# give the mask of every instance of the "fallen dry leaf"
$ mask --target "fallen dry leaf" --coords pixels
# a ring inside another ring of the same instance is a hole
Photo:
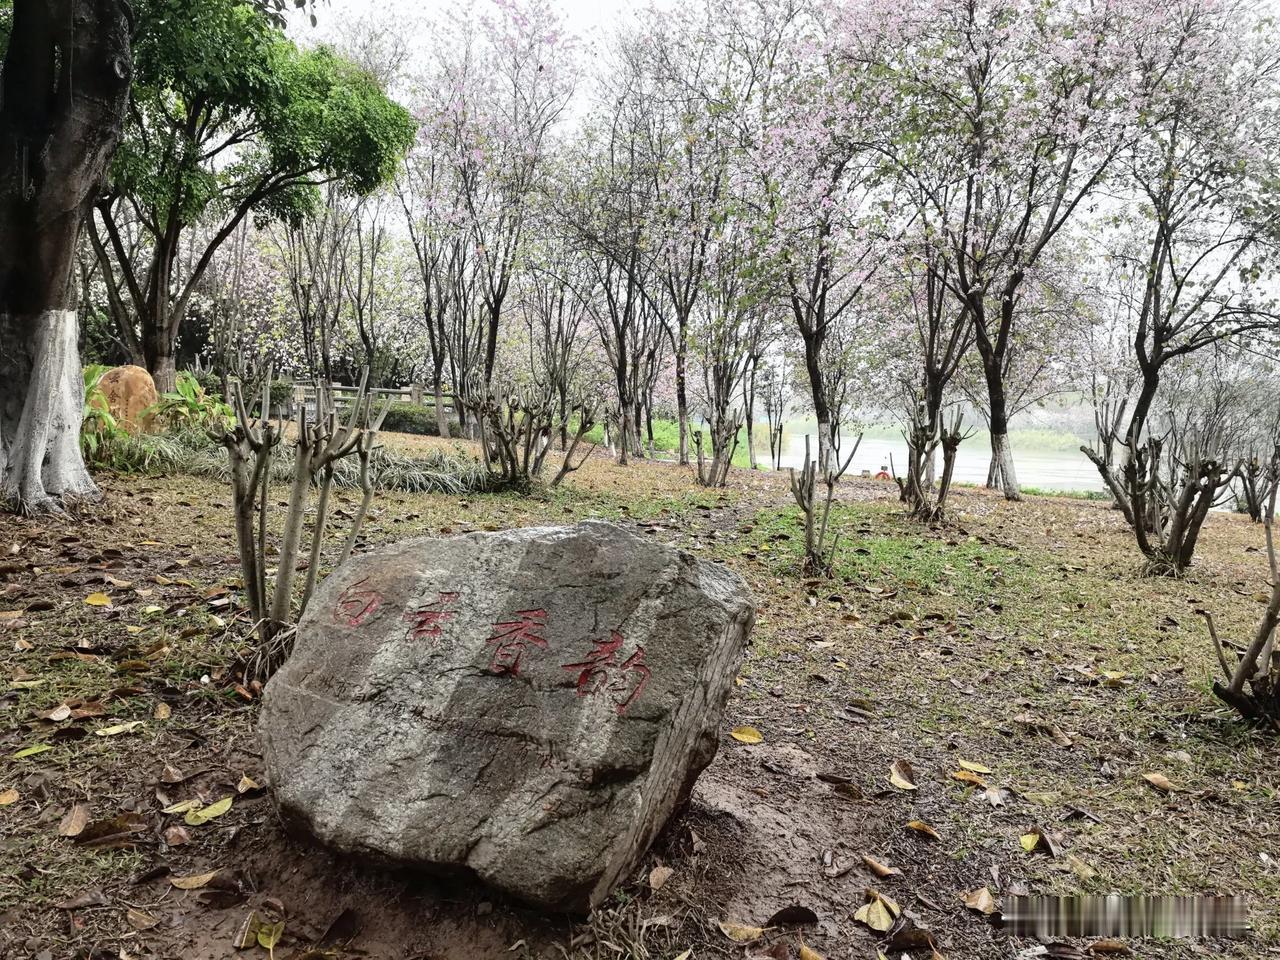
[[[65,837],[75,837],[81,835],[89,821],[90,810],[86,804],[76,803],[70,809],[62,818],[58,827],[58,835]]]
[[[1057,858],[1059,851],[1058,843],[1053,836],[1037,827],[1030,830],[1020,837],[1020,844],[1025,851],[1029,853],[1040,851],[1046,853],[1051,857]]]
[[[987,785],[983,778],[976,773],[966,769],[962,769],[953,772],[951,775],[952,779],[962,782],[981,789],[986,789]]]
[[[142,725],[143,721],[136,720],[97,729],[94,731],[96,735],[104,737],[124,734],[132,732]]]
[[[922,834],[931,839],[937,841],[941,841],[940,835],[929,825],[923,821],[919,820],[913,820],[906,823],[906,828]]]
[[[259,925],[257,933],[257,941],[259,946],[270,951],[277,945],[284,931],[284,921],[278,921],[274,923],[263,923]]]
[[[163,836],[166,844],[170,846],[178,846],[190,842],[191,838],[189,833],[183,826],[177,825],[172,825],[165,829]]]
[[[985,791],[983,796],[994,809],[1005,805],[1010,794],[1006,788],[1000,787],[988,787]]]
[[[999,907],[987,886],[983,886],[960,895],[965,905],[969,909],[989,916],[998,911]]]
[[[231,944],[238,950],[249,949],[257,944],[257,935],[262,922],[255,910],[250,912],[238,929]]]
[[[170,883],[176,888],[184,890],[198,889],[207,885],[218,875],[219,871],[215,869],[206,873],[186,876],[170,876]]]
[[[77,845],[107,849],[120,848],[134,845],[138,840],[136,835],[146,832],[149,828],[148,821],[142,815],[132,812],[126,812],[112,818],[90,822],[73,840]]]
[[[84,603],[91,606],[107,607],[111,606],[111,600],[105,593],[99,592],[94,592],[85,597]]]
[[[914,772],[910,763],[904,759],[897,759],[890,765],[889,782],[895,787],[902,790],[913,791],[918,789],[915,780]]]
[[[1177,789],[1162,773],[1146,773],[1142,775],[1144,780],[1153,787],[1158,790],[1166,793],[1171,792]]]
[[[863,862],[878,878],[886,878],[901,875],[901,870],[881,863],[865,853],[860,855]]]
[[[960,767],[969,771],[980,774],[989,774],[993,771],[987,766],[977,763],[960,759],[958,762]]]
[[[70,718],[72,711],[70,706],[65,703],[56,706],[46,711],[42,711],[35,714],[39,718],[53,722],[60,723]]]
[[[100,889],[93,889],[82,893],[76,896],[55,904],[56,909],[72,910],[95,906],[104,906],[109,905],[109,901]]]
[[[222,815],[229,811],[232,805],[232,797],[228,795],[209,805],[197,810],[189,810],[183,820],[189,825],[196,826],[201,825],[212,819]]]
[[[236,787],[237,793],[242,794],[253,791],[258,791],[262,789],[258,783],[248,776],[243,774]]]
[[[868,901],[854,913],[854,919],[879,932],[886,932],[892,927],[901,910],[897,903],[868,887],[865,893]]]
[[[745,725],[736,727],[731,731],[731,736],[736,740],[745,744],[757,744],[763,741],[764,738],[762,733],[754,727]]]
[[[724,935],[731,940],[738,943],[748,943],[760,938],[765,932],[763,928],[739,924],[731,921],[718,921],[719,928]]]
[[[136,929],[141,930],[145,930],[150,929],[158,925],[159,920],[153,916],[138,908],[131,908],[127,911],[126,918],[129,924]]]
[[[823,956],[808,946],[801,939],[799,942],[799,960],[826,960]]]
[[[1098,874],[1097,870],[1075,855],[1069,853],[1066,858],[1067,864],[1079,879],[1086,882],[1096,878]]]
[[[894,931],[887,943],[888,949],[895,952],[901,951],[905,954],[929,949],[931,960],[942,960],[942,955],[938,952],[934,935],[929,931],[916,925],[909,920]]]
[[[673,868],[665,865],[660,865],[655,867],[651,870],[648,878],[651,889],[655,891],[659,890],[670,878],[674,872]]]
[[[1070,737],[1055,724],[1042,718],[1033,715],[1029,713],[1020,713],[1013,718],[1015,722],[1041,733],[1048,735],[1055,744],[1064,748],[1070,747],[1074,744]]]

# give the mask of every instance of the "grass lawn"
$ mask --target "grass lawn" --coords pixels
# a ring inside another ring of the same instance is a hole
[[[698,490],[685,467],[644,462],[623,469],[597,456],[554,492],[466,495],[380,494],[365,532],[369,546],[409,536],[607,518],[734,568],[752,587],[759,610],[754,639],[728,707],[719,755],[642,870],[588,921],[543,916],[469,886],[339,861],[282,833],[271,808],[254,734],[257,692],[236,674],[246,632],[226,487],[194,477],[99,477],[106,498],[77,517],[0,518],[0,616],[6,689],[0,752],[0,957],[268,957],[257,945],[238,953],[231,944],[250,910],[269,911],[285,920],[275,957],[678,957],[797,956],[800,934],[780,928],[745,948],[723,935],[719,920],[760,927],[781,908],[801,904],[818,915],[802,940],[824,957],[901,956],[854,916],[871,886],[894,900],[947,958],[1015,958],[1036,944],[1010,938],[960,899],[967,891],[1058,893],[1246,893],[1251,903],[1248,941],[1147,941],[1130,945],[1140,957],[1259,957],[1280,953],[1280,752],[1274,739],[1244,727],[1208,693],[1215,661],[1196,608],[1212,609],[1224,636],[1247,637],[1260,615],[1267,574],[1260,529],[1231,514],[1211,517],[1198,562],[1184,581],[1145,579],[1120,517],[1103,503],[1037,496],[1013,505],[976,488],[956,490],[952,524],[929,530],[904,518],[888,483],[844,482],[833,520],[841,538],[835,578],[815,581],[799,575],[800,530],[783,475],[735,470],[725,491]],[[165,809],[232,797],[227,812],[201,823]],[[1055,854],[1024,851],[1019,839],[1036,829],[1056,837]],[[895,760],[910,763],[917,789],[901,790],[888,780]],[[744,723],[764,734],[753,746],[728,736]],[[674,871],[656,892],[646,876],[659,863]],[[442,442],[394,436],[408,450]],[[879,878],[864,857],[901,872]],[[343,489],[336,505],[351,511],[357,497]]]

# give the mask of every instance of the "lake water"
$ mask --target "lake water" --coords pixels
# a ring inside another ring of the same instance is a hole
[[[1068,451],[1019,450],[1015,441],[1013,447],[1014,462],[1018,480],[1022,486],[1061,491],[1103,491],[1105,486],[1092,462],[1078,450]],[[893,464],[901,476],[908,459],[905,440],[864,437],[855,454],[847,475],[858,476],[864,468],[874,475],[882,465],[888,465],[892,454]],[[985,484],[990,460],[990,448],[985,436],[980,441],[962,443],[958,450],[954,478],[958,482]],[[782,467],[801,467],[804,459],[804,434],[786,434],[784,438]],[[853,442],[852,438],[845,438],[846,451]],[[816,456],[816,438],[812,438],[813,450]],[[938,463],[941,469],[941,454],[939,450]]]

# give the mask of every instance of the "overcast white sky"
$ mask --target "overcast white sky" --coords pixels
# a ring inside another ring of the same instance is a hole
[[[291,35],[304,44],[308,38],[331,40],[340,35],[344,24],[354,19],[370,18],[404,25],[408,34],[417,34],[421,23],[440,17],[456,0],[317,0],[316,9],[319,26],[312,30],[305,14],[294,14],[291,18]],[[585,41],[597,37],[614,23],[647,4],[636,0],[553,0],[553,4],[561,13],[569,30]],[[477,10],[492,0],[469,0]]]

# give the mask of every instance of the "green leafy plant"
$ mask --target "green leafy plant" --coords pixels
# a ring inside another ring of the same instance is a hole
[[[86,463],[102,465],[104,458],[109,460],[108,450],[128,434],[111,413],[101,386],[101,380],[110,368],[101,364],[93,364],[85,367],[83,373],[85,392],[80,437],[81,451]]]
[[[230,405],[206,391],[194,374],[184,371],[177,375],[175,392],[165,394],[144,412],[153,415],[165,428],[212,428],[216,426],[230,427],[234,422],[234,413]]]

